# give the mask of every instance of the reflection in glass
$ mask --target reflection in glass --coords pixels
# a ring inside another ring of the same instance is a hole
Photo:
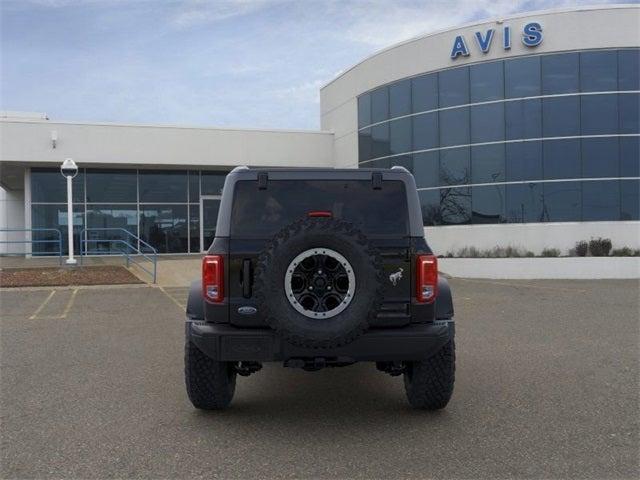
[[[472,223],[477,224],[486,224],[503,223],[505,219],[506,206],[505,205],[505,185],[489,185],[491,186],[472,187]]]
[[[359,147],[358,157],[359,161],[363,161],[368,160],[372,157],[372,149],[371,128],[365,128],[358,133],[358,139]]]
[[[639,120],[640,112],[640,94],[620,94],[619,97],[620,126],[619,133],[624,134],[636,134],[640,133],[640,124]]]
[[[119,229],[123,229],[136,236],[138,235],[138,228],[137,207],[135,204],[129,205],[97,205],[93,204],[88,206],[87,211],[87,228],[110,229],[108,230],[95,230],[87,232],[88,246],[89,250],[100,254],[119,253],[123,251],[134,251],[138,246],[132,243],[132,237]],[[128,247],[125,242],[132,246]]]
[[[208,249],[214,240],[216,230],[218,214],[220,205],[220,199],[203,199],[203,233],[204,249]]]
[[[396,154],[411,151],[412,145],[412,120],[410,117],[406,117],[389,122],[390,136],[390,154]]]
[[[446,188],[440,189],[440,208],[441,220],[443,225],[454,225],[467,224],[471,222],[471,188],[466,187],[462,188]]]
[[[139,175],[139,190],[140,202],[161,202],[182,203],[187,202],[187,195],[188,183],[186,171],[157,170],[148,171],[140,170]]]
[[[582,188],[583,212],[582,221],[611,221],[620,219],[620,196],[619,181],[614,180],[612,181],[589,181],[583,182]]]
[[[580,98],[576,96],[567,97],[547,98],[543,99],[543,137],[574,136],[580,135]]]
[[[618,137],[608,137],[606,138],[583,138],[581,142],[582,146],[582,176],[586,178],[619,177],[619,152]]]
[[[545,55],[541,57],[542,85],[542,95],[579,92],[579,57],[578,53],[563,54]]]
[[[189,202],[199,202],[200,194],[200,180],[199,171],[189,171]]]
[[[581,182],[553,182],[543,184],[544,198],[544,203],[543,222],[581,221]]]
[[[387,158],[375,160],[370,161],[365,164],[365,168],[391,168],[393,162],[395,157],[391,157],[393,158]]]
[[[386,156],[390,154],[389,132],[389,123],[383,123],[385,124],[376,125],[371,127],[372,149],[372,158],[378,158],[376,157]]]
[[[540,81],[540,57],[534,56],[535,57],[522,58],[505,61],[505,94],[506,98],[516,98],[540,95],[541,90]]]
[[[419,150],[436,148],[439,146],[438,135],[438,116],[437,112],[427,113],[414,116],[412,120],[413,132],[413,150]]]
[[[463,67],[439,72],[439,108],[465,104],[469,103],[469,67]]]
[[[440,185],[462,185],[470,183],[470,150],[468,146],[462,148],[458,148],[440,151]]]
[[[618,97],[615,93],[605,95],[587,95],[581,97],[581,135],[614,134],[618,132]]]
[[[440,147],[469,144],[470,143],[469,120],[469,107],[457,108],[459,109],[445,110],[439,112],[440,142]]]
[[[494,103],[496,104],[478,105],[471,107],[471,143],[478,143],[504,140],[505,134],[504,103]]]
[[[201,171],[201,195],[220,195],[222,191],[226,177],[228,172],[216,171]]]
[[[516,139],[537,138],[542,137],[542,103],[541,99],[532,99],[528,100],[513,101],[505,103],[505,118],[506,140]]]
[[[413,113],[422,112],[438,108],[438,77],[436,73],[413,78],[411,81],[412,97],[412,109]]]
[[[371,122],[375,123],[389,119],[389,102],[388,87],[381,87],[370,93],[371,101]]]
[[[505,145],[506,155],[506,181],[539,180],[543,178],[542,159],[542,141],[536,141],[534,142],[527,142],[509,143]]]
[[[423,224],[426,226],[442,225],[442,221],[440,209],[440,192],[437,188],[433,190],[423,190],[418,192],[420,200],[423,220]]]
[[[578,178],[581,176],[580,145],[580,139],[563,139],[561,140],[549,140],[543,142],[543,170],[545,179]]]
[[[543,195],[542,188],[542,184],[530,183],[525,184],[514,184],[506,185],[507,222],[512,223],[524,223],[539,222],[543,221],[543,206],[542,199]]]
[[[503,61],[497,61],[472,65],[470,68],[470,99],[471,103],[486,101],[496,100],[504,98],[504,82]]]
[[[620,143],[620,177],[640,177],[640,137],[623,137],[619,139]]]
[[[31,220],[33,229],[43,228],[52,229],[57,229],[61,232],[59,236],[56,232],[32,232],[32,238],[34,241],[32,245],[32,252],[34,255],[45,254],[57,254],[59,249],[58,239],[62,239],[62,255],[68,255],[68,243],[67,230],[68,226],[67,205],[54,205],[34,204],[31,208]],[[73,204],[74,250],[79,256],[80,251],[79,238],[81,230],[84,228],[84,206],[80,204]],[[9,250],[18,251],[13,245],[9,245]],[[57,171],[58,177],[62,175]]]
[[[153,246],[160,253],[175,253],[188,251],[188,236],[187,231],[188,227],[187,210],[187,205],[141,205],[140,210],[140,237],[145,241]]]
[[[400,166],[405,168],[411,172],[413,172],[413,160],[412,155],[401,155],[390,158],[390,167],[396,166]]]
[[[362,94],[358,99],[358,127],[360,128],[369,125],[371,122],[371,102],[369,94]]]
[[[439,186],[439,151],[434,151],[432,152],[417,153],[413,155],[413,173],[418,188]]]
[[[630,90],[640,90],[640,49],[618,50],[618,77],[618,89],[623,91]]]
[[[411,81],[407,79],[392,84],[389,88],[390,114],[390,118],[407,115],[411,113]]]
[[[492,183],[505,181],[505,144],[478,146],[471,147],[471,166],[472,178],[471,183]]]
[[[59,169],[45,169],[31,168],[31,202],[58,203],[67,203],[66,179],[62,175]],[[84,169],[79,169],[78,173],[72,181],[73,193],[73,203],[84,203]]]
[[[87,202],[98,203],[116,203],[137,202],[137,174],[136,170],[118,170],[92,169],[87,171]]]
[[[189,237],[190,252],[195,253],[200,252],[200,231],[199,204],[189,204]]]
[[[581,91],[585,92],[606,91],[616,91],[618,84],[618,63],[617,52],[613,51],[593,51],[589,52],[580,52],[580,83]]]
[[[640,180],[620,180],[621,196],[621,220],[640,220]]]

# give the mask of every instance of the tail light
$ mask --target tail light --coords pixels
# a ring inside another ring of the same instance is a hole
[[[202,286],[204,298],[210,302],[219,303],[224,300],[224,267],[223,256],[219,255],[208,255],[203,258],[202,269]]]
[[[416,261],[416,270],[417,274],[416,281],[416,285],[417,289],[416,294],[417,301],[421,303],[430,303],[434,301],[437,295],[438,270],[437,263],[437,258],[433,255],[418,255]]]
[[[332,217],[332,212],[330,211],[311,211],[306,214],[310,217],[323,217],[328,218]]]

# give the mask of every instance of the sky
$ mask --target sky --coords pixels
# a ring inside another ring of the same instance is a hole
[[[53,120],[259,128],[319,129],[319,88],[357,62],[383,48],[418,35],[474,21],[527,11],[585,5],[593,2],[557,0],[229,0],[0,0],[0,110],[44,112]]]

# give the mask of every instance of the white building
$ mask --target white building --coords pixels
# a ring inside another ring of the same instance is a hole
[[[568,250],[578,241],[600,236],[611,238],[615,247],[640,248],[640,125],[640,9],[636,4],[530,13],[425,35],[388,48],[360,62],[321,89],[321,132],[269,131],[146,125],[93,124],[50,121],[43,115],[7,115],[0,121],[0,184],[5,190],[0,211],[0,228],[60,228],[67,224],[62,178],[56,170],[63,158],[71,157],[82,167],[75,188],[78,236],[82,228],[123,228],[151,243],[161,252],[201,252],[214,232],[219,191],[225,172],[236,165],[266,166],[388,167],[399,163],[413,171],[420,191],[427,238],[436,252],[442,254],[466,247],[520,246],[538,253],[546,246]],[[34,251],[47,251],[48,244],[34,244]],[[34,238],[45,238],[46,234],[35,231]]]

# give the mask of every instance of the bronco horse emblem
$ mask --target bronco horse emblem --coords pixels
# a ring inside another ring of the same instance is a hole
[[[399,280],[402,278],[403,268],[398,268],[400,269],[396,272],[389,275],[389,279],[393,286],[396,286]]]

